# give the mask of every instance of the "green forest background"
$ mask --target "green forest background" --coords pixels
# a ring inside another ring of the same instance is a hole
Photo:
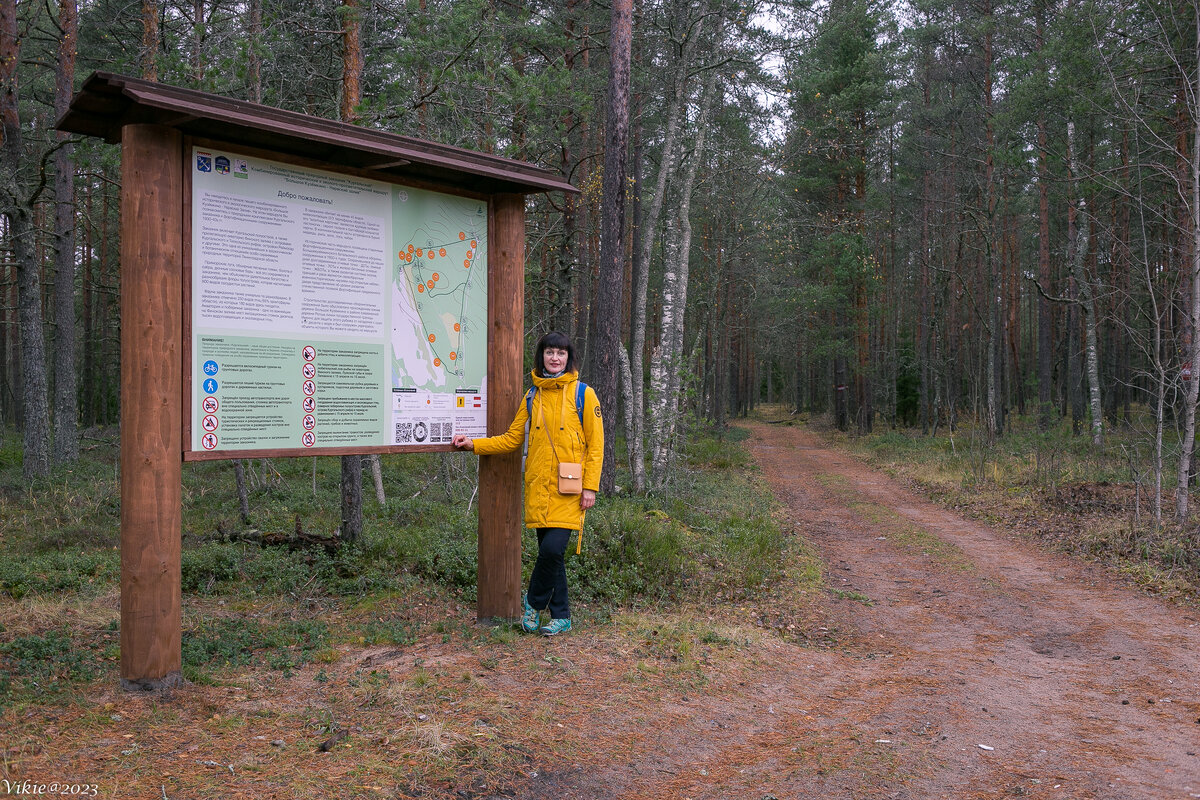
[[[323,2],[114,0],[4,1],[2,11],[3,212],[0,320],[0,422],[21,434],[25,475],[37,475],[77,458],[80,432],[117,423],[119,411],[119,147],[59,134],[53,127],[73,92],[94,69],[128,74],[528,161],[559,171],[583,191],[579,197],[536,195],[527,208],[526,338],[557,328],[572,333],[590,365],[603,357],[628,363],[626,389],[611,397],[629,465],[651,465],[636,487],[666,485],[691,418],[722,424],[766,401],[824,418],[843,431],[903,428],[934,436],[967,425],[986,443],[1022,427],[1086,437],[1099,449],[1119,435],[1131,471],[1183,520],[1189,513],[1197,381],[1188,380],[1200,343],[1198,72],[1200,29],[1194,3],[1107,0],[738,2],[723,0],[640,0],[633,4],[628,137],[618,360],[595,331],[614,309],[598,299],[609,262],[602,257],[603,190],[614,95],[610,78],[611,19],[629,3],[440,0]]]

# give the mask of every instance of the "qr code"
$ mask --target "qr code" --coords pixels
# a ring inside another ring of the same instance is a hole
[[[452,440],[452,430],[453,424],[449,422],[444,422],[440,423],[431,423],[431,441],[438,442],[448,442]]]
[[[413,437],[413,424],[410,422],[401,422],[395,424],[395,441],[399,443],[408,443],[412,441]]]

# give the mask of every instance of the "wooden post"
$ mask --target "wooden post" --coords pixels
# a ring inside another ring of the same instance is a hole
[[[487,424],[489,436],[504,432],[512,420],[523,394],[523,315],[525,236],[525,198],[519,194],[499,194],[492,197],[488,263],[488,379]],[[521,606],[521,536],[523,523],[521,457],[518,453],[480,457],[479,476],[477,616],[481,622],[519,617]]]
[[[181,558],[182,301],[183,159],[181,132],[163,126],[135,124],[123,127],[121,218],[121,684],[125,689],[156,690],[181,684]]]

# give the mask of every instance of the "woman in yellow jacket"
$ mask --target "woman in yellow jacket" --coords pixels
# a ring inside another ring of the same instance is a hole
[[[551,620],[539,629],[546,635],[554,635],[572,629],[564,556],[573,531],[582,531],[586,510],[594,505],[601,475],[604,445],[603,421],[597,396],[589,386],[584,391],[582,410],[577,407],[578,374],[574,347],[565,333],[551,332],[542,337],[537,345],[532,376],[534,388],[530,402],[522,402],[509,429],[503,434],[474,440],[461,434],[454,437],[453,445],[483,455],[512,453],[525,442],[528,423],[528,449],[525,465],[525,526],[537,529],[538,555],[524,600],[522,627],[526,632],[537,632],[541,623],[540,609],[549,609]],[[558,491],[558,464],[562,462],[582,463],[582,493],[566,495]]]

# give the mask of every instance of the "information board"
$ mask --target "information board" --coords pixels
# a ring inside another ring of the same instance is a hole
[[[213,149],[191,149],[191,450],[215,455],[240,451],[447,445],[455,433],[486,436],[487,314],[487,201],[306,168]]]

